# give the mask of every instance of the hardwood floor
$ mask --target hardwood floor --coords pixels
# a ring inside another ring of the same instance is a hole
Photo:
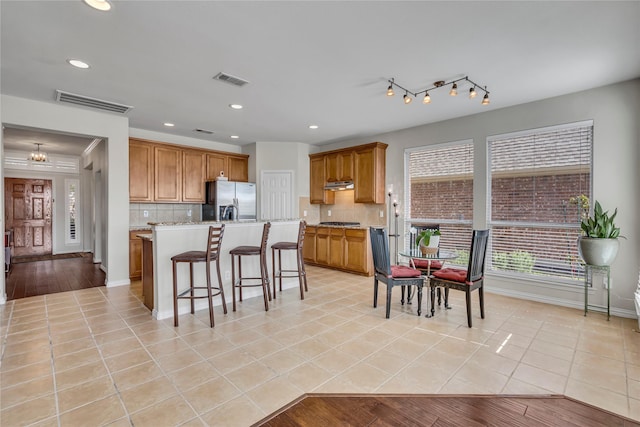
[[[356,395],[308,394],[290,405],[254,425],[269,427],[294,426],[456,426],[464,427],[477,426],[585,426],[640,426],[639,423],[563,396],[552,395],[544,396],[526,396],[414,395]]]
[[[7,299],[9,300],[94,287],[104,286],[105,273],[99,269],[100,265],[92,263],[92,253],[84,253],[82,257],[28,262],[12,264],[10,272],[6,279],[6,285]]]

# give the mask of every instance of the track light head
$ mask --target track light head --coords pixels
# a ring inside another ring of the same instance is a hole
[[[472,99],[476,97],[477,95],[478,94],[476,93],[475,86],[471,88],[469,92],[469,98]]]
[[[457,96],[457,83],[454,83],[451,88],[451,89],[449,93],[450,96]]]
[[[408,91],[403,97],[403,100],[405,104],[410,104],[412,102],[412,98],[408,95]]]
[[[394,93],[393,88],[391,83],[388,87],[386,95],[389,96],[394,96]]]
[[[490,103],[488,92],[486,92],[481,103],[483,105],[489,105]]]
[[[429,93],[427,92],[429,91],[425,92],[425,97],[424,95],[423,102],[424,104],[428,104],[431,103],[431,99]]]

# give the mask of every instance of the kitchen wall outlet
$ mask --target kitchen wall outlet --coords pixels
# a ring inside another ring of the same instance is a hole
[[[190,209],[188,210],[187,211],[187,217],[191,217],[192,215],[192,210]]]
[[[230,271],[226,270],[228,271],[225,271],[224,276],[225,280],[229,280],[231,279],[231,275]]]
[[[143,213],[143,217],[147,218],[148,216],[149,218],[149,212],[148,210],[144,210]]]
[[[330,218],[331,217],[331,213],[332,214],[330,209],[329,211],[328,209],[327,214]]]
[[[303,216],[306,217],[307,217],[307,210],[303,210]]]
[[[384,211],[382,210],[380,210],[379,213],[380,218],[384,218]]]

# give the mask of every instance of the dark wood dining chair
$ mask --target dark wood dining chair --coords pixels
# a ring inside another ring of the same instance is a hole
[[[416,286],[418,293],[418,305],[417,314],[421,315],[422,295],[424,282],[424,278],[419,270],[407,266],[397,265],[391,265],[390,260],[388,237],[386,229],[380,228],[370,227],[370,236],[374,266],[374,293],[373,308],[377,307],[378,286],[379,282],[383,282],[387,286],[386,299],[386,318],[390,318],[390,310],[392,290],[393,286],[398,286],[407,287]]]
[[[473,230],[468,266],[466,270],[457,268],[443,268],[432,273],[429,279],[431,302],[431,314],[434,315],[435,309],[434,305],[435,293],[436,288],[441,287],[445,289],[445,295],[444,299],[445,307],[449,309],[448,300],[448,290],[453,289],[465,292],[466,296],[466,303],[468,326],[472,328],[471,307],[471,291],[478,290],[481,318],[485,318],[484,309],[484,300],[483,285],[486,253],[489,234],[489,230]]]

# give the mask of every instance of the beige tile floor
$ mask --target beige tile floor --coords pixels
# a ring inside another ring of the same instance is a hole
[[[139,286],[89,289],[12,301],[0,307],[0,333],[2,338],[0,424],[8,426],[187,425],[248,426],[306,392],[403,393],[562,394],[640,421],[640,335],[635,332],[637,321],[591,313],[585,318],[582,311],[486,294],[486,319],[480,320],[476,292],[473,297],[474,329],[467,329],[463,293],[451,291],[453,310],[437,310],[435,319],[415,316],[415,306],[400,306],[398,289],[395,293],[391,320],[384,319],[384,307],[372,308],[372,279],[318,268],[308,267],[310,291],[301,302],[295,288],[279,294],[270,311],[264,313],[261,297],[243,301],[237,313],[225,314],[216,306],[216,327],[209,328],[207,311],[181,316],[179,328],[173,328],[171,319],[156,322],[139,301]]]

